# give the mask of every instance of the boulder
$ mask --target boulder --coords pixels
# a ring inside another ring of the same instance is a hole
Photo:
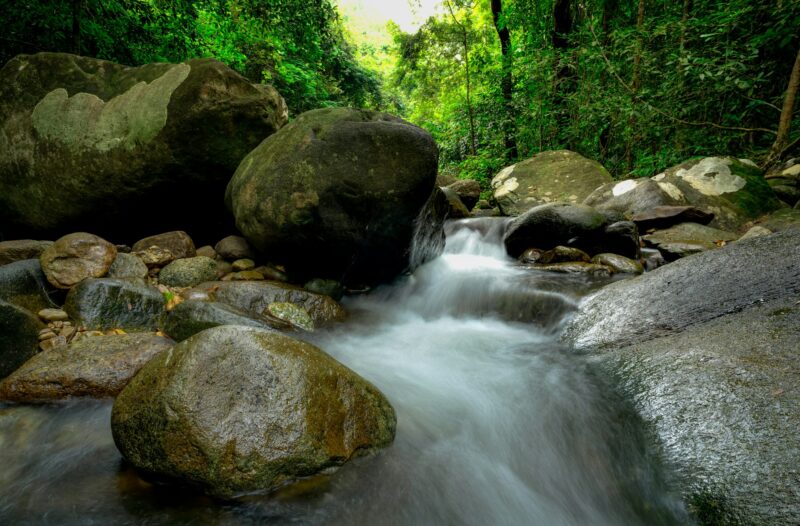
[[[594,256],[591,260],[592,263],[607,266],[613,273],[632,274],[642,274],[644,271],[644,267],[639,262],[617,254],[609,253],[602,253]]]
[[[425,263],[438,257],[443,253],[446,242],[446,237],[444,229],[444,225],[450,210],[449,202],[444,192],[440,187],[436,186],[431,193],[417,218],[414,225],[413,240],[411,248],[409,269],[413,270]]]
[[[391,405],[374,386],[312,345],[276,333],[250,327],[224,326],[206,330],[178,344],[171,352],[158,355],[149,362],[118,396],[113,406],[111,425],[114,441],[124,458],[144,472],[198,486],[211,495],[230,497],[245,492],[273,489],[293,479],[314,474],[390,444],[395,435],[396,417]]]
[[[194,243],[190,236],[185,231],[173,231],[146,237],[136,242],[132,247],[132,252],[145,252],[149,249],[156,247],[161,251],[165,251],[170,253],[172,257],[171,261],[177,259],[195,257],[196,251]]]
[[[659,438],[668,462],[678,469],[689,504],[711,524],[794,524],[800,522],[800,495],[795,484],[800,456],[796,435],[800,422],[800,353],[800,307],[797,303],[800,286],[800,231],[789,230],[727,245],[721,249],[691,256],[633,279],[611,284],[584,302],[577,316],[568,325],[564,336],[615,379]]]
[[[106,275],[115,259],[117,254],[116,246],[93,234],[79,232],[66,235],[60,238],[42,252],[39,258],[42,270],[50,283],[54,286],[61,289],[68,289],[83,280],[89,278],[98,278]]]
[[[607,183],[594,190],[582,203],[593,207],[602,212],[611,212],[620,214],[624,217],[630,218],[637,214],[646,213],[655,208],[663,206],[672,206],[685,204],[685,197],[672,183],[658,182],[648,178],[640,178]]]
[[[214,249],[219,256],[226,260],[232,261],[245,258],[253,259],[255,254],[252,248],[246,239],[240,236],[231,235],[224,238],[215,245]]]
[[[337,301],[341,300],[345,292],[344,287],[338,282],[334,280],[327,280],[319,278],[315,278],[305,283],[303,288],[310,292],[326,295]]]
[[[170,286],[179,287],[191,287],[207,281],[212,281],[216,279],[217,275],[217,265],[214,260],[203,256],[196,256],[183,259],[179,259],[170,263],[160,271],[158,278],[160,283]]]
[[[308,313],[305,309],[292,303],[284,302],[276,302],[268,305],[266,311],[271,316],[285,322],[295,329],[312,332],[315,328],[315,324]]]
[[[140,235],[157,227],[186,225],[219,229],[229,221],[219,198],[242,157],[288,121],[285,103],[273,88],[253,84],[217,60],[197,59],[179,64],[156,63],[134,68],[92,58],[59,53],[16,56],[0,70],[0,220],[4,234],[54,233],[56,237],[70,231],[89,230],[106,236]]]
[[[480,199],[481,187],[477,180],[466,179],[462,179],[454,182],[445,187],[455,192],[468,210],[472,210],[476,205]]]
[[[205,245],[196,249],[196,256],[202,256],[207,257],[212,259],[216,259],[220,256],[218,254],[214,249],[214,248],[209,245]]]
[[[694,223],[706,225],[714,219],[713,213],[709,213],[692,206],[657,206],[646,211],[635,214],[631,217],[631,221],[635,223],[640,232],[646,232],[652,229],[665,229],[681,223]]]
[[[284,283],[272,281],[221,281],[204,283],[186,292],[183,296],[188,297],[200,293],[205,294],[210,300],[220,302],[262,317],[271,303],[292,303],[306,310],[309,314],[317,327],[333,322],[344,320],[347,315],[343,307],[329,296],[313,293],[297,287]]]
[[[796,205],[800,200],[800,159],[789,159],[784,163],[772,169],[765,175],[765,179],[779,198],[783,201],[791,206]]]
[[[535,264],[531,267],[537,270],[571,274],[586,274],[598,277],[609,277],[611,274],[611,269],[603,265],[593,263],[576,261],[574,262],[565,262],[545,264]]]
[[[552,203],[532,208],[509,223],[505,234],[504,241],[508,254],[512,257],[517,257],[528,248],[549,249],[559,245],[566,245],[577,238],[588,238],[598,235],[606,225],[607,221],[605,217],[590,207],[583,205],[574,205],[562,203]]]
[[[491,185],[494,198],[503,214],[513,216],[519,215],[536,206],[553,202],[582,203],[595,189],[613,180],[607,170],[598,163],[568,150],[543,151],[529,159],[502,169],[492,180]]]
[[[739,237],[735,234],[695,223],[683,223],[665,230],[660,230],[642,237],[646,244],[659,249],[666,259],[673,260],[703,251],[716,249],[729,242],[736,240]]]
[[[436,145],[429,133],[398,118],[383,113],[343,108],[326,108],[305,113],[257,147],[243,160],[227,188],[226,201],[236,219],[237,228],[258,251],[269,255],[270,260],[283,264],[302,280],[314,277],[335,279],[350,287],[374,284],[391,279],[407,267],[414,223],[434,187],[438,155]],[[324,254],[324,265],[320,261],[320,254]]]
[[[584,262],[588,263],[591,259],[588,254],[581,250],[573,247],[558,246],[554,248],[546,251],[537,257],[537,262],[541,264],[546,264],[568,262]],[[532,254],[528,254],[530,259]]]
[[[40,255],[46,248],[52,244],[52,241],[41,241],[25,239],[23,240],[13,240],[0,242],[0,266],[13,262],[30,259],[38,259]]]
[[[188,300],[175,306],[168,314],[163,326],[163,331],[176,341],[182,341],[206,329],[223,325],[235,325],[256,327],[270,330],[274,327],[267,318],[260,317],[237,308],[221,303],[208,301]],[[286,325],[279,325],[278,328],[285,329]]]
[[[134,281],[110,278],[87,279],[71,289],[67,296],[64,309],[74,321],[89,329],[106,330],[116,328],[144,331],[157,329],[165,313],[166,299],[157,289]]]
[[[132,254],[118,253],[114,262],[110,267],[107,275],[112,278],[127,279],[143,279],[147,277],[148,273],[148,268],[143,261],[139,257]]]
[[[764,218],[759,225],[772,231],[780,231],[790,229],[800,229],[800,209],[790,209],[786,208],[777,211]]]
[[[470,212],[468,208],[461,200],[457,193],[453,190],[447,187],[441,188],[441,189],[448,201],[449,209],[447,216],[451,219],[461,219],[470,217]]]
[[[23,403],[44,402],[72,397],[115,397],[137,372],[152,358],[160,352],[171,349],[175,342],[169,339],[152,334],[141,333],[103,336],[83,338],[68,345],[37,354],[0,383],[0,400]]]
[[[762,226],[757,225],[752,227],[739,238],[739,240],[744,240],[756,237],[764,236],[773,233],[772,231]]]
[[[7,264],[0,267],[0,299],[24,308],[33,312],[37,312],[42,309],[55,306],[52,298],[56,295],[56,290],[46,279],[38,259],[30,259]]]
[[[0,300],[0,378],[6,377],[39,351],[39,345],[38,334],[45,327],[35,314],[25,309],[7,302]]]
[[[688,204],[714,215],[714,220],[708,224],[712,227],[730,231],[738,231],[747,223],[783,206],[757,167],[730,157],[709,157],[683,163],[651,178],[661,185],[670,185],[676,196],[682,196],[680,204]]]

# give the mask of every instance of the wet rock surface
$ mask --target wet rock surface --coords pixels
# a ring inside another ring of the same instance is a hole
[[[121,279],[104,278],[85,280],[71,289],[67,296],[64,308],[71,318],[87,328],[105,330],[115,328],[130,330],[153,330],[157,329],[165,313],[165,298],[159,290],[141,283]]]
[[[10,374],[39,351],[39,332],[45,327],[36,315],[25,309],[7,302],[0,300],[0,379]]]
[[[311,475],[329,467],[341,465],[351,458],[387,446],[394,438],[396,419],[392,406],[376,388],[314,346],[275,333],[237,326],[223,326],[201,332],[150,361],[115,400],[111,421],[114,440],[124,457],[140,470],[199,486],[210,494],[227,497],[243,492],[272,489],[295,478]]]
[[[42,270],[38,259],[29,259],[0,266],[0,299],[27,309],[34,312],[47,308],[55,306],[52,298],[57,295],[57,291],[47,280]]]
[[[177,341],[182,341],[203,330],[222,325],[235,325],[255,327],[269,330],[274,326],[266,319],[223,303],[193,300],[188,300],[179,304],[169,311],[163,326],[164,332]],[[282,324],[279,328],[286,328]]]
[[[106,275],[115,259],[117,254],[116,246],[101,238],[92,234],[81,232],[66,235],[60,238],[41,253],[39,260],[43,271],[49,282],[54,286],[61,289],[68,289],[83,280],[89,278],[98,278]]]
[[[52,241],[26,240],[12,240],[0,242],[0,265],[5,265],[12,262],[30,259],[38,259],[41,253],[52,244]]]
[[[172,348],[174,344],[172,340],[152,334],[122,334],[84,338],[65,346],[42,352],[34,356],[0,383],[0,400],[25,403],[50,401],[73,397],[112,397],[117,395],[134,375],[151,359],[159,353]]]

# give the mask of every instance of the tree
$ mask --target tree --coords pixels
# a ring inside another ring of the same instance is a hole
[[[515,134],[513,100],[513,59],[510,33],[507,22],[503,17],[502,0],[491,0],[491,8],[494,24],[501,44],[502,66],[502,75],[501,88],[505,106],[505,112],[503,126],[505,146],[509,162],[518,156]]]
[[[769,155],[765,164],[769,165],[778,160],[786,148],[788,143],[794,109],[794,105],[797,93],[800,86],[800,50],[798,50],[784,97],[783,104],[780,115],[779,124],[775,140],[770,150]]]
[[[465,78],[466,96],[467,111],[469,122],[469,127],[470,141],[469,145],[471,154],[475,155],[476,151],[474,114],[472,106],[471,95],[471,81],[469,56],[470,52],[469,41],[469,34],[467,26],[468,20],[468,15],[464,22],[458,20],[454,11],[451,0],[444,0],[454,24],[457,26],[460,31],[463,45],[464,74]],[[472,6],[468,3],[467,7],[468,9]]]

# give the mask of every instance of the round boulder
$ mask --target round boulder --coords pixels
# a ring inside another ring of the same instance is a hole
[[[395,435],[396,417],[391,405],[374,386],[314,346],[270,331],[243,326],[222,326],[203,331],[152,359],[126,387],[114,402],[111,425],[114,441],[124,457],[136,467],[147,472],[198,486],[209,494],[228,497],[244,492],[272,489],[293,479],[314,474],[390,444]]]
[[[375,284],[393,278],[407,266],[415,219],[431,194],[436,178],[438,152],[429,132],[388,114],[344,108],[325,108],[305,113],[274,135],[267,138],[243,160],[227,188],[226,201],[236,220],[237,228],[255,248],[303,279],[315,277],[337,279],[349,287]]]
[[[48,281],[54,286],[61,289],[69,289],[86,278],[99,278],[107,274],[117,255],[116,246],[93,234],[80,232],[66,235],[45,249],[40,256],[41,267]]]
[[[509,255],[516,258],[528,248],[550,249],[560,245],[566,245],[578,238],[598,236],[607,223],[607,219],[592,208],[584,205],[574,205],[562,203],[553,203],[538,206],[529,210],[509,223],[504,239],[507,251]]]
[[[491,185],[494,198],[504,215],[516,216],[538,205],[555,202],[580,203],[598,187],[612,181],[611,176],[603,166],[577,153],[567,150],[541,152],[531,158],[505,168],[492,179]]]
[[[214,260],[204,256],[199,256],[188,258],[175,260],[162,269],[158,276],[160,283],[170,286],[181,287],[191,287],[207,281],[211,281],[217,278],[217,265]]]

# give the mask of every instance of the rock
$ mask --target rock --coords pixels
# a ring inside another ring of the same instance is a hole
[[[174,259],[188,258],[195,257],[196,253],[194,242],[186,232],[180,231],[173,231],[147,237],[136,242],[132,247],[133,253],[146,251],[154,247],[170,252]]]
[[[306,282],[303,288],[311,292],[328,296],[337,301],[341,300],[345,292],[344,287],[338,282],[334,280],[327,280],[319,278],[316,278]]]
[[[251,259],[238,259],[232,263],[232,267],[235,272],[253,270],[255,267],[255,262]]]
[[[224,281],[248,281],[265,280],[266,278],[262,273],[255,270],[244,270],[246,271],[233,272],[228,274],[221,279]]]
[[[196,59],[180,64],[155,63],[134,68],[97,59],[57,53],[16,56],[0,72],[0,180],[0,224],[7,236],[19,232],[64,232],[86,230],[109,236],[128,235],[132,237],[165,225],[189,224],[206,232],[230,227],[219,196],[244,155],[288,121],[285,103],[273,88],[252,83],[220,62],[212,59]]]
[[[583,251],[577,248],[561,246],[558,246],[545,252],[543,252],[536,262],[542,264],[546,264],[568,262],[589,262],[591,258]]]
[[[676,196],[682,196],[681,203],[691,205],[714,215],[714,220],[708,224],[712,227],[736,232],[745,224],[761,216],[783,206],[763,177],[759,169],[730,157],[709,157],[702,159],[685,162],[651,178],[661,185],[672,185],[672,190]]]
[[[737,239],[737,235],[732,233],[693,223],[683,223],[666,230],[661,230],[641,237],[648,245],[658,248],[663,255],[670,261],[703,251],[715,249]]]
[[[752,227],[743,235],[739,239],[739,241],[752,238],[762,236],[769,235],[773,232],[768,229],[757,225]]]
[[[796,490],[796,467],[800,461],[796,435],[800,420],[800,375],[800,306],[796,303],[800,288],[800,230],[790,230],[730,244],[721,249],[691,256],[633,279],[611,284],[584,302],[578,315],[568,325],[564,338],[604,366],[657,434],[668,460],[683,475],[685,493],[691,504],[716,503],[720,508],[710,510],[709,524],[795,524],[800,520],[800,496]]]
[[[169,311],[163,326],[163,331],[176,341],[182,341],[206,329],[223,325],[235,325],[255,327],[272,330],[274,327],[267,318],[258,317],[242,310],[222,303],[206,301],[188,300],[179,304]],[[287,328],[282,323],[278,328]]]
[[[561,203],[554,203],[535,207],[529,210],[509,223],[504,239],[507,251],[511,257],[517,257],[528,248],[549,249],[559,245],[566,245],[575,238],[596,236],[606,225],[606,218],[590,207],[583,205],[573,205]]]
[[[470,217],[470,213],[469,210],[461,200],[456,192],[448,187],[445,187],[441,189],[447,199],[449,207],[448,218],[453,219],[460,219]]]
[[[24,308],[33,312],[37,312],[42,309],[56,306],[52,298],[55,297],[56,291],[47,280],[37,259],[30,259],[7,264],[0,267],[0,299]]]
[[[257,272],[263,276],[264,278],[272,281],[289,282],[289,278],[285,271],[280,268],[270,265],[262,265],[254,269],[254,272]]]
[[[41,241],[25,239],[23,240],[18,240],[4,241],[0,242],[0,265],[5,265],[13,262],[30,259],[38,259],[41,253],[52,244],[52,241]]]
[[[292,303],[282,302],[276,302],[268,305],[266,310],[271,315],[290,324],[292,327],[307,331],[313,331],[315,328],[314,323],[310,316],[306,310]]]
[[[137,279],[142,280],[148,276],[148,268],[142,260],[137,255],[122,253],[118,253],[116,259],[109,269],[107,277],[123,279]]]
[[[64,309],[74,321],[87,328],[105,330],[116,328],[145,331],[157,329],[165,312],[165,298],[157,289],[134,281],[110,278],[84,280],[68,292]]]
[[[617,254],[607,253],[602,253],[594,256],[591,260],[592,263],[607,266],[613,273],[634,274],[641,274],[644,272],[644,268],[641,263]]]
[[[0,400],[22,403],[44,402],[72,397],[115,397],[135,374],[152,358],[160,352],[171,349],[175,342],[159,336],[143,333],[102,336],[85,339],[37,354],[0,383]]]
[[[585,262],[560,262],[562,263],[540,264],[534,264],[531,268],[544,271],[575,274],[587,274],[599,277],[609,277],[611,274],[611,269],[603,265]]]
[[[218,255],[214,248],[209,245],[206,245],[196,249],[196,256],[202,256],[207,257],[211,259],[217,259]]]
[[[542,249],[531,248],[526,250],[520,255],[518,259],[520,262],[530,264],[538,262],[539,260],[545,252]]]
[[[41,253],[39,260],[43,271],[49,282],[57,288],[68,289],[85,279],[105,276],[117,255],[116,247],[107,241],[92,234],[80,232],[66,235],[60,238]]]
[[[216,260],[217,268],[217,277],[220,278],[224,276],[233,272],[233,268],[231,264],[223,260]]]
[[[476,207],[476,208],[484,210],[491,210],[494,208],[491,203],[487,200],[482,199],[477,202]]]
[[[453,182],[445,187],[455,192],[458,196],[461,202],[465,205],[468,210],[472,210],[476,205],[480,198],[481,189],[480,185],[477,181],[469,179],[463,179]]]
[[[449,174],[445,174],[439,173],[436,177],[436,187],[445,187],[451,185],[459,180],[454,176]]]
[[[800,160],[796,159],[789,159],[784,163],[770,170],[765,176],[767,182],[780,199],[791,206],[800,202]]]
[[[7,302],[0,300],[0,378],[6,377],[38,352],[39,338],[39,332],[45,327],[34,314],[25,309]]]
[[[438,257],[443,253],[446,242],[446,237],[444,228],[446,220],[450,211],[450,206],[447,198],[441,187],[435,186],[415,222],[409,265],[409,269],[413,270]]]
[[[643,212],[635,214],[630,219],[637,225],[639,232],[645,232],[652,229],[665,229],[681,223],[689,222],[706,225],[714,219],[713,213],[709,213],[692,206],[658,206]]]
[[[228,282],[211,282],[202,284],[197,287],[186,292],[185,296],[201,292],[206,293],[211,300],[220,302],[259,316],[263,314],[271,303],[292,303],[305,309],[310,315],[316,326],[322,326],[332,322],[345,320],[347,314],[343,307],[331,298],[327,296],[310,292],[288,284],[271,281],[232,281]]]
[[[782,209],[770,214],[759,225],[772,231],[780,231],[788,229],[800,229],[800,212],[796,209]]]
[[[174,255],[171,251],[155,246],[153,246],[143,250],[134,252],[133,251],[132,255],[139,258],[145,265],[148,269],[148,275],[152,276],[156,276],[159,270],[176,259]]]
[[[39,346],[40,350],[44,352],[62,348],[67,346],[68,342],[66,337],[59,334],[47,339],[40,341]]]
[[[657,268],[666,264],[667,262],[666,260],[658,249],[650,248],[643,248],[641,251],[645,270],[651,271]]]
[[[241,259],[253,259],[255,255],[254,251],[248,242],[244,237],[231,235],[224,238],[216,244],[214,250],[218,253],[221,258],[231,261]]]
[[[553,202],[582,203],[596,188],[612,181],[610,174],[598,163],[568,150],[543,151],[529,159],[503,169],[493,178],[491,184],[494,198],[503,214],[514,216],[519,215],[536,206]]]
[[[664,182],[660,183],[648,178],[642,178],[607,183],[593,191],[582,203],[593,207],[602,212],[611,212],[620,214],[629,219],[637,214],[645,213],[657,207],[681,205],[685,205],[685,197],[673,184]]]
[[[407,267],[414,222],[434,188],[438,154],[435,142],[428,132],[388,114],[343,108],[325,108],[305,113],[263,142],[245,158],[228,186],[226,200],[236,219],[237,228],[256,249],[269,256],[274,262],[284,264],[301,279],[319,277],[339,280],[348,287],[376,284],[393,278]],[[324,254],[324,264],[320,263],[319,254]]]
[[[217,265],[214,260],[203,256],[196,256],[183,259],[179,259],[172,262],[162,269],[158,277],[160,283],[170,286],[179,287],[191,287],[203,282],[216,280],[217,274]]]
[[[631,221],[620,221],[608,225],[604,230],[602,234],[596,237],[583,240],[582,244],[582,248],[592,254],[603,253],[612,253],[621,255],[631,259],[638,260],[641,256],[640,240],[638,227]]]
[[[240,493],[272,489],[293,479],[310,475],[390,444],[395,435],[396,419],[392,406],[375,387],[313,346],[273,332],[237,326],[224,326],[203,331],[150,361],[119,395],[114,403],[111,426],[114,440],[124,458],[141,470],[196,485],[212,495],[230,497]]]
[[[69,317],[67,313],[61,309],[47,308],[48,309],[43,309],[38,312],[38,315],[42,320],[50,322],[61,321],[65,321],[69,319]]]

